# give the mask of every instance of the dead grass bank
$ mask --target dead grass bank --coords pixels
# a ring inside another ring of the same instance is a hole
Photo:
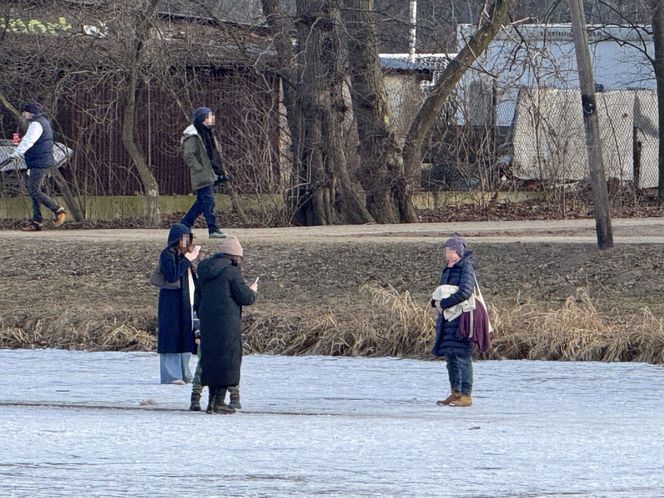
[[[371,300],[362,312],[342,312],[332,309],[317,311],[284,308],[281,313],[256,311],[247,314],[245,326],[245,353],[296,355],[389,356],[412,358],[428,358],[434,335],[434,318],[426,303],[415,300],[409,293],[367,284],[363,290]],[[558,307],[547,309],[532,302],[517,303],[508,307],[489,306],[494,327],[493,348],[484,358],[580,361],[634,361],[664,364],[664,322],[647,308],[635,313],[600,312],[585,291],[581,291]],[[155,350],[156,344],[154,333],[154,318],[150,312],[119,316],[109,312],[92,316],[82,309],[51,317],[36,317],[27,312],[13,318],[0,320],[0,348],[36,348],[44,347],[112,351]]]

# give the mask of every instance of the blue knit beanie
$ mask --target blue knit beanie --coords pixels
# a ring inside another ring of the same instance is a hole
[[[455,234],[447,240],[444,245],[445,248],[449,248],[453,250],[457,253],[459,257],[464,257],[467,250],[467,243],[459,234]]]
[[[211,112],[212,112],[210,108],[206,107],[197,107],[192,113],[191,118],[191,123],[196,124],[203,122]]]
[[[30,113],[34,115],[38,115],[41,114],[41,111],[38,104],[34,102],[27,102],[22,105],[20,109],[21,112],[26,112]]]

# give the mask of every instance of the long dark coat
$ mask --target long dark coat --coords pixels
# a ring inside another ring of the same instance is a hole
[[[470,298],[473,293],[475,285],[475,276],[472,253],[468,253],[450,268],[445,267],[442,272],[439,285],[449,284],[459,286],[459,290],[448,298],[441,300],[440,304],[443,309],[449,308]],[[471,353],[471,342],[464,338],[457,338],[457,333],[459,318],[448,321],[441,314],[436,321],[436,339],[432,351],[435,356],[446,356],[450,354],[467,355]]]
[[[189,280],[187,276],[187,270],[191,269],[195,282],[196,276],[192,263],[178,251],[177,246],[182,235],[190,234],[190,230],[184,225],[176,224],[171,227],[168,239],[168,246],[160,253],[160,261],[161,269],[165,279],[170,282],[180,281],[180,289],[160,289],[158,304],[158,330],[157,353],[185,353],[194,351],[194,335],[192,321],[192,311],[189,290]]]
[[[254,304],[257,295],[246,285],[239,266],[235,265],[229,256],[222,254],[216,254],[201,262],[198,267],[198,285],[196,291],[195,308],[200,319],[201,345],[202,386],[225,387],[239,384],[242,356],[241,322],[242,306]]]

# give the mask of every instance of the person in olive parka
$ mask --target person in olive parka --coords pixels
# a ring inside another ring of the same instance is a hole
[[[181,140],[184,159],[190,171],[191,182],[192,188],[196,194],[196,200],[181,220],[180,223],[191,229],[200,215],[204,215],[210,238],[222,238],[226,236],[217,226],[214,212],[215,206],[214,186],[226,181],[227,177],[222,167],[217,141],[213,131],[215,126],[216,120],[214,113],[208,107],[199,107],[193,111],[191,119],[192,124],[185,129]]]
[[[201,385],[209,387],[210,396],[207,413],[232,413],[240,407],[239,388],[242,354],[241,323],[242,307],[253,304],[257,297],[257,281],[250,286],[245,283],[240,266],[244,250],[235,236],[229,236],[222,241],[220,252],[202,261],[197,268],[198,281],[195,296],[195,307],[200,321],[201,343],[201,364],[202,368]],[[226,406],[225,401],[227,389],[231,394],[231,403]]]

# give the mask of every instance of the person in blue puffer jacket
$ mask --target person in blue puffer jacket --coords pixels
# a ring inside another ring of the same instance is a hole
[[[460,235],[454,235],[444,243],[445,263],[440,279],[440,285],[451,285],[458,286],[459,290],[448,297],[439,301],[432,301],[431,305],[436,308],[438,316],[436,323],[436,337],[432,352],[435,356],[444,356],[446,360],[451,392],[447,398],[437,402],[438,405],[445,405],[463,407],[471,406],[472,402],[471,396],[473,381],[473,371],[471,355],[472,351],[472,343],[467,339],[457,337],[459,317],[447,321],[441,311],[452,307],[470,298],[473,294],[475,287],[475,273],[473,263],[473,254],[468,249],[466,241]]]

